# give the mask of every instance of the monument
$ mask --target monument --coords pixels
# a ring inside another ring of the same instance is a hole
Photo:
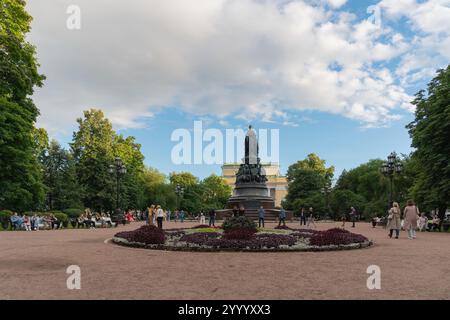
[[[269,190],[266,184],[267,178],[259,157],[259,147],[255,131],[250,125],[245,137],[245,155],[236,174],[235,187],[232,195],[227,202],[225,209],[216,211],[219,219],[231,216],[234,208],[244,207],[246,216],[253,219],[258,219],[258,210],[262,205],[265,210],[265,216],[266,220],[274,220],[278,219],[280,209],[276,209],[274,200],[269,194]],[[292,217],[292,212],[286,211],[288,220]]]
[[[242,163],[236,175],[235,187],[233,191],[233,196],[227,201],[227,208],[231,209],[242,206],[247,210],[257,210],[262,206],[266,209],[274,209],[274,200],[269,196],[269,192],[266,183],[267,180],[264,169],[261,164],[258,156],[259,152],[259,148],[256,133],[250,125],[245,138],[245,155]]]

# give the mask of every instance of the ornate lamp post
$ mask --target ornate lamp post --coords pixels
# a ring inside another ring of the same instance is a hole
[[[179,208],[180,202],[180,197],[182,197],[184,193],[184,187],[179,184],[177,184],[176,187],[175,192],[177,196],[177,209],[181,209]]]
[[[389,201],[388,207],[392,205],[393,197],[393,179],[395,174],[400,175],[403,169],[403,166],[400,160],[395,152],[392,152],[388,157],[386,162],[385,162],[381,168],[381,171],[384,176],[389,178],[390,182]]]
[[[109,166],[109,173],[111,174],[115,174],[116,176],[116,210],[120,210],[120,189],[121,179],[127,172],[127,170],[120,157],[116,157],[114,163]]]

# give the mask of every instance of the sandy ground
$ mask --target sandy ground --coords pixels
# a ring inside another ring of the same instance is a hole
[[[373,240],[375,245],[367,249],[347,251],[307,253],[206,253],[170,252],[121,247],[107,242],[117,231],[136,229],[139,223],[113,229],[40,231],[36,232],[0,232],[0,299],[315,299],[450,299],[450,233],[418,233],[418,240],[408,240],[404,231],[399,240],[389,239],[385,230],[380,228],[373,229],[369,224],[361,223],[352,231],[363,234]],[[66,284],[67,277],[66,270],[69,265],[78,265],[81,269],[81,290],[68,290]],[[378,265],[381,269],[381,290],[368,290],[366,283],[369,276],[366,272],[369,265]],[[334,227],[333,223],[318,224],[319,230]],[[170,228],[181,226],[172,222],[164,226]],[[187,227],[195,224],[183,223]]]

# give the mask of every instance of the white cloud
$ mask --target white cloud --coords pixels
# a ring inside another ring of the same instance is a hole
[[[431,78],[435,73],[437,68],[446,66],[450,60],[450,0],[431,0],[419,2],[415,0],[384,0],[380,2],[380,7],[385,11],[388,18],[398,19],[405,18],[414,34],[410,42],[410,47],[407,54],[403,55],[395,73],[400,77],[403,86],[408,86],[424,79]]]
[[[41,0],[28,2],[28,8],[34,17],[33,30],[30,39],[38,47],[38,57],[47,78],[44,88],[37,90],[35,99],[41,111],[40,123],[52,131],[60,132],[71,126],[84,109],[94,106],[103,109],[117,127],[141,127],[143,118],[152,116],[166,106],[175,106],[193,114],[214,116],[220,119],[230,115],[245,119],[256,118],[271,122],[277,119],[290,124],[289,112],[301,110],[317,110],[337,114],[357,120],[368,126],[376,126],[398,118],[398,110],[410,108],[410,98],[399,84],[399,80],[409,76],[416,54],[406,55],[396,72],[383,67],[374,67],[375,63],[384,63],[403,54],[410,47],[401,34],[388,28],[380,29],[368,22],[357,20],[352,13],[330,10],[346,4],[344,0],[327,0],[328,5],[300,1],[220,0],[165,1],[151,0],[132,0],[127,2],[116,0],[78,0],[82,17],[82,29],[76,32],[65,29],[66,9],[72,0]],[[404,7],[394,7],[394,2],[384,0],[383,5],[393,18],[409,6],[418,11],[417,15],[424,15],[436,9],[419,6],[412,1],[401,1]],[[439,30],[430,20],[417,22],[414,15],[409,15],[415,27],[430,30]],[[438,55],[440,49],[449,47],[449,41],[439,47],[430,39]],[[417,38],[416,42],[423,46],[428,38]]]

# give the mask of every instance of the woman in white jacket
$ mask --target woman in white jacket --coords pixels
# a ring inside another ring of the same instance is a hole
[[[161,207],[162,206],[158,205],[156,211],[156,215],[157,224],[158,228],[162,229],[162,226],[163,220],[165,216],[164,211]]]

